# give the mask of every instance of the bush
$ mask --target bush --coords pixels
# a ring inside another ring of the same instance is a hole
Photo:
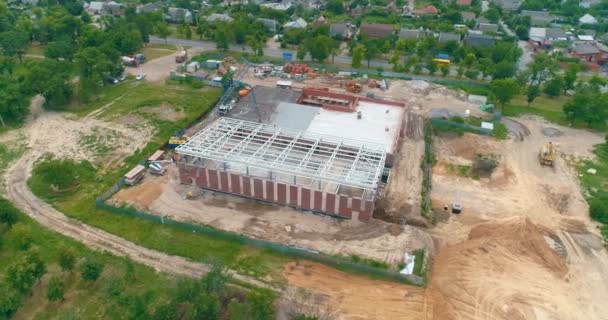
[[[62,300],[64,297],[64,290],[65,285],[63,281],[57,276],[53,276],[49,281],[48,285],[47,294],[47,298],[49,301],[53,301]]]
[[[89,260],[91,261],[87,261],[82,265],[81,270],[81,276],[84,280],[91,281],[96,281],[102,273],[103,271],[103,264],[99,262]]]
[[[18,308],[20,304],[20,300],[21,300],[19,292],[13,288],[4,283],[0,283],[0,319],[9,319]]]
[[[601,199],[595,199],[591,201],[589,210],[591,218],[599,222],[606,224],[608,224],[608,201]]]
[[[16,210],[8,201],[4,199],[0,199],[0,223],[7,225],[10,229],[18,220],[18,215]]]
[[[74,267],[75,263],[75,255],[74,251],[68,248],[64,247],[60,249],[58,258],[60,267],[61,267],[62,271],[72,271]]]
[[[11,241],[17,249],[25,251],[29,249],[33,241],[33,239],[30,228],[26,225],[21,223],[16,223],[12,228],[9,234]]]
[[[36,189],[45,186],[51,186],[47,192],[57,195],[62,195],[66,196],[76,191],[79,184],[83,181],[94,179],[95,170],[88,161],[76,162],[72,160],[60,160],[46,159],[36,165],[33,171],[33,176],[37,178]]]
[[[477,154],[474,162],[472,167],[472,171],[474,175],[481,176],[490,176],[498,164],[498,160],[495,156],[491,154],[489,155],[485,155]]]

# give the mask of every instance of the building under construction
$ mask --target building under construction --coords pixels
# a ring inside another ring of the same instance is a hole
[[[365,221],[371,218],[378,189],[386,164],[390,165],[399,139],[403,132],[402,121],[404,110],[402,103],[354,96],[313,89],[305,89],[294,102],[277,102],[265,121],[235,117],[221,117],[193,136],[175,150],[180,156],[179,168],[181,182],[203,188],[290,206],[301,209]]]

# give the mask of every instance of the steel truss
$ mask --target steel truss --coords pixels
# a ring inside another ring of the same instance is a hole
[[[273,127],[275,126],[225,117],[223,116],[192,137],[185,143],[176,148],[176,152],[181,155],[216,161],[225,164],[235,164],[243,166],[268,170],[274,177],[276,173],[294,177],[300,177],[323,183],[324,182],[358,188],[374,193],[375,192],[383,170],[386,156],[385,147],[380,144],[313,133]]]

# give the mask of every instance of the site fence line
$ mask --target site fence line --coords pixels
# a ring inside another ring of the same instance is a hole
[[[465,123],[456,122],[441,118],[430,118],[430,122],[433,127],[440,128],[455,128],[463,131],[468,132],[484,135],[490,135],[492,132],[492,130],[472,126]]]
[[[342,270],[359,272],[365,274],[376,277],[398,281],[420,286],[424,285],[424,278],[416,275],[406,275],[378,268],[325,254],[317,251],[301,247],[284,245],[268,241],[255,239],[239,234],[213,228],[208,226],[177,221],[167,217],[152,214],[140,211],[131,207],[118,207],[105,203],[109,198],[123,187],[126,183],[121,179],[102,195],[96,199],[96,207],[109,212],[137,218],[156,223],[172,227],[189,232],[198,233],[214,238],[227,241],[235,242],[257,248],[274,251],[295,258],[304,259],[313,261],[328,265]]]
[[[430,222],[434,224],[436,220],[431,206],[430,195],[432,187],[432,168],[436,160],[435,155],[432,149],[432,130],[430,121],[425,121],[423,130],[425,147],[423,161],[422,159],[421,167],[423,174],[422,188],[421,199],[422,197],[421,209],[422,215]]]

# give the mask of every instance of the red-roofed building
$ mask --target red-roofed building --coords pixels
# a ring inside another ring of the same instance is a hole
[[[362,23],[360,27],[360,34],[370,38],[384,38],[390,36],[394,31],[393,25],[384,24],[380,24]]]
[[[434,16],[438,14],[439,13],[438,9],[434,6],[433,5],[429,5],[425,7],[416,11],[417,14],[420,15],[429,15]]]
[[[470,6],[472,2],[472,0],[456,0],[456,4],[462,6]]]

